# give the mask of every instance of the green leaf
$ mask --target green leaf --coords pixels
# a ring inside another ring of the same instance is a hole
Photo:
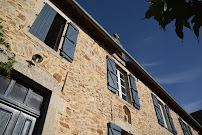
[[[0,32],[0,37],[3,37],[4,36],[3,33]]]
[[[183,29],[183,23],[180,21],[176,20],[175,27],[176,27],[175,31],[179,38],[180,37],[182,40],[184,36]]]
[[[202,11],[202,2],[195,2],[194,0],[193,4],[194,10],[193,8],[194,15],[193,20],[192,18],[191,22],[194,23],[193,29],[195,34],[198,40],[199,35],[199,31],[201,26],[202,26],[202,19],[201,15]]]
[[[190,29],[191,29],[190,23],[186,20],[184,23],[184,26]]]
[[[193,27],[194,32],[198,40],[199,34],[199,30],[201,25],[200,25],[197,23],[195,23]]]
[[[151,0],[152,4],[150,6],[148,11],[146,12],[145,17],[146,18],[148,19],[152,17],[153,16],[157,18],[160,18],[162,14],[162,13],[164,10],[164,3],[160,0]]]
[[[4,43],[4,39],[2,38],[0,38],[0,43],[3,44]]]

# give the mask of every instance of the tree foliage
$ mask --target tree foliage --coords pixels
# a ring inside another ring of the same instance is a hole
[[[166,25],[173,21],[175,21],[175,31],[178,36],[178,38],[179,36],[182,40],[184,36],[183,29],[184,26],[194,31],[195,34],[198,40],[199,35],[199,31],[201,26],[202,26],[202,0],[149,0],[148,2],[151,4],[148,10],[145,14],[145,18],[148,19],[152,17],[154,17],[154,18],[164,30],[166,29]]]

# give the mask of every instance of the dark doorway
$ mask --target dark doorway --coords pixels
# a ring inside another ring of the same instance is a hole
[[[15,70],[12,74],[12,79],[8,79],[1,75],[0,76],[0,124],[1,122],[0,131],[0,135],[40,135],[42,132],[43,126],[45,119],[46,114],[48,107],[49,101],[51,96],[51,92],[39,84],[30,79],[16,71]]]

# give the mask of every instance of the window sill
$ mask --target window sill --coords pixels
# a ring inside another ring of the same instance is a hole
[[[172,131],[171,132],[168,128],[164,127],[162,128],[166,129],[169,133],[173,134]]]
[[[33,35],[30,33],[29,34],[28,28],[29,27],[23,29],[23,33],[32,41],[34,45],[38,46],[42,49],[44,49],[49,53],[50,53],[56,57],[58,58],[62,58],[59,53],[59,48],[58,51],[56,51],[48,46]]]
[[[119,102],[120,102],[131,108],[134,108],[133,105],[123,99],[116,94],[116,95],[118,98]]]

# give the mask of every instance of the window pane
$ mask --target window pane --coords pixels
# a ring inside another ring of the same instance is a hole
[[[126,93],[125,87],[124,89],[121,85],[121,87],[122,91],[125,95]]]
[[[125,82],[122,80],[121,81],[121,85],[124,86],[125,86]]]
[[[168,129],[172,131],[172,129],[170,125],[170,124],[167,113],[164,105],[163,107],[163,111],[165,118],[167,126]]]
[[[122,97],[125,101],[126,99],[126,95],[122,94]]]
[[[34,92],[32,92],[32,93],[29,100],[27,104],[28,106],[39,111],[40,110],[43,99],[43,97],[39,95]]]
[[[186,135],[191,135],[187,133],[189,133],[189,131],[187,125],[184,123],[183,123],[185,128],[185,132],[188,134]]]
[[[4,94],[8,86],[10,81],[5,77],[0,75],[0,94]]]
[[[161,111],[161,114],[162,114],[163,120],[164,121],[164,125],[167,128],[169,127],[167,126],[167,122],[166,122],[165,115],[163,111],[163,109],[164,108],[163,105],[161,103],[159,103],[159,106]],[[159,101],[160,102],[160,101]]]
[[[123,74],[120,73],[120,78],[124,80],[124,78]]]
[[[24,99],[25,99],[28,89],[21,85],[17,83],[16,83],[11,91],[8,95],[9,98],[14,99],[14,100],[19,102],[22,103],[23,103]]]
[[[46,43],[44,44],[48,44],[47,45],[55,50],[57,50],[60,42],[60,38],[61,39],[65,24],[66,24],[66,20],[59,14],[57,13],[55,17],[49,30],[44,42]]]

